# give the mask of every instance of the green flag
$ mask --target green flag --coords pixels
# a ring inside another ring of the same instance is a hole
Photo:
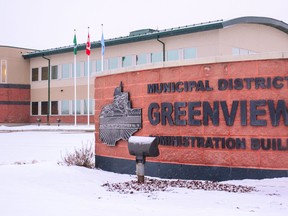
[[[76,32],[74,32],[74,37],[73,41],[74,45],[74,55],[77,55],[77,45]]]

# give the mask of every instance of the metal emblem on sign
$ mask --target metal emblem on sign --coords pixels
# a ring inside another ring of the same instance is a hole
[[[114,95],[114,99],[112,104],[109,104],[103,107],[100,114],[100,126],[99,130],[100,140],[105,143],[109,146],[115,146],[116,142],[121,139],[128,140],[130,136],[140,129],[142,128],[142,113],[141,108],[131,108],[131,102],[129,99],[129,92],[122,92],[122,81],[119,87],[115,88]]]

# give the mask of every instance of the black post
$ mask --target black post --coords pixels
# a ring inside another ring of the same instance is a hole
[[[161,43],[163,47],[163,61],[164,63],[166,59],[165,56],[166,53],[165,48],[165,43],[159,39],[159,35],[158,34],[157,41]]]
[[[146,159],[145,156],[136,156],[136,173],[138,181],[138,183],[144,183],[145,179],[144,181],[145,169],[145,163]]]
[[[47,115],[47,125],[50,125],[50,59],[46,57],[43,55],[42,57],[48,61],[48,101],[47,110],[48,108]]]

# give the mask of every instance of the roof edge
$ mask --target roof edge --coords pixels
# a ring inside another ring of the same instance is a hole
[[[248,23],[249,24],[260,24],[269,26],[275,28],[288,34],[288,24],[282,21],[275,19],[267,17],[248,16],[244,17],[241,17],[229,20],[223,22],[223,27],[227,27],[232,25]]]
[[[222,20],[190,25],[168,29],[161,30],[142,34],[138,35],[127,36],[110,39],[105,40],[105,46],[111,46],[115,45],[124,44],[149,40],[160,38],[175,36],[180,35],[205,31],[219,29],[234,25],[247,23],[254,24],[260,24],[269,26],[275,28],[288,34],[288,24],[282,21],[271,18],[265,17],[249,16],[241,17],[224,21]],[[53,49],[42,50],[29,53],[23,54],[23,58],[27,59],[44,56],[73,52],[74,48],[74,45],[67,46]],[[101,40],[97,41],[91,42],[91,48],[101,48]],[[87,44],[78,44],[77,51],[85,50]]]

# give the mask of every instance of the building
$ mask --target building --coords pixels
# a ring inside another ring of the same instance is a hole
[[[135,158],[137,163],[139,180],[143,179],[144,162],[146,175],[174,179],[196,179],[218,181],[237,179],[254,179],[284,177],[288,177],[288,110],[287,97],[288,93],[287,24],[280,27],[275,20],[249,17],[199,26],[195,26],[193,33],[182,34],[166,37],[154,36],[154,53],[161,43],[157,43],[159,38],[165,45],[165,55],[165,61],[147,66],[100,74],[95,81],[95,149],[96,166],[103,170],[120,173],[135,174]],[[193,50],[194,56],[190,59],[186,59],[186,50]],[[152,149],[147,141],[152,137],[156,140]],[[169,61],[169,53],[173,53],[174,61]],[[184,39],[189,42],[176,47]],[[128,138],[132,135],[141,137],[133,137],[132,141]],[[152,52],[149,56],[155,56]],[[157,145],[159,153],[155,149]]]
[[[270,18],[256,17],[244,17],[225,21],[220,20],[213,22],[203,23],[163,30],[144,29],[131,32],[129,36],[105,40],[106,50],[104,64],[104,72],[101,72],[101,41],[91,42],[91,61],[90,72],[91,76],[90,101],[90,121],[93,122],[94,104],[94,99],[93,81],[96,76],[107,73],[117,73],[148,68],[160,68],[170,64],[197,64],[202,60],[208,61],[217,58],[227,59],[237,56],[255,55],[261,53],[284,52],[288,51],[287,34],[287,24]],[[59,117],[62,122],[70,123],[74,122],[74,109],[73,46],[69,46],[39,51],[9,47],[1,47],[0,51],[1,63],[1,90],[2,94],[1,105],[3,109],[10,110],[10,114],[2,112],[0,122],[5,123],[13,122],[34,123],[39,119],[44,123],[50,118],[53,124]],[[77,99],[76,103],[77,121],[81,123],[86,123],[88,106],[87,95],[87,58],[85,54],[85,44],[79,44],[78,48],[77,63]],[[7,96],[7,87],[16,86],[18,88],[25,89],[25,98],[15,98]],[[48,62],[49,57],[51,66],[50,71],[50,102],[48,107]],[[26,111],[16,108],[12,112],[11,107],[25,107]]]
[[[56,123],[58,119],[65,123],[73,123],[76,111],[78,123],[86,123],[89,109],[89,122],[95,123],[96,166],[104,170],[122,173],[135,173],[135,158],[127,152],[127,139],[132,134],[156,137],[159,145],[160,155],[156,158],[147,158],[147,174],[158,177],[218,180],[252,178],[287,177],[288,163],[288,112],[287,106],[288,84],[288,25],[282,21],[263,17],[243,17],[230,20],[203,23],[163,30],[145,29],[130,32],[129,36],[105,40],[104,71],[101,70],[101,41],[91,42],[90,71],[87,70],[87,57],[85,53],[86,44],[78,45],[76,69],[77,85],[77,101],[74,101],[74,61],[73,46],[62,47],[45,50],[33,50],[1,46],[0,51],[1,68],[0,75],[0,123]],[[88,104],[88,74],[90,74],[90,96]],[[114,118],[116,113],[116,121],[111,125],[104,125]],[[132,123],[127,122],[127,115]]]

